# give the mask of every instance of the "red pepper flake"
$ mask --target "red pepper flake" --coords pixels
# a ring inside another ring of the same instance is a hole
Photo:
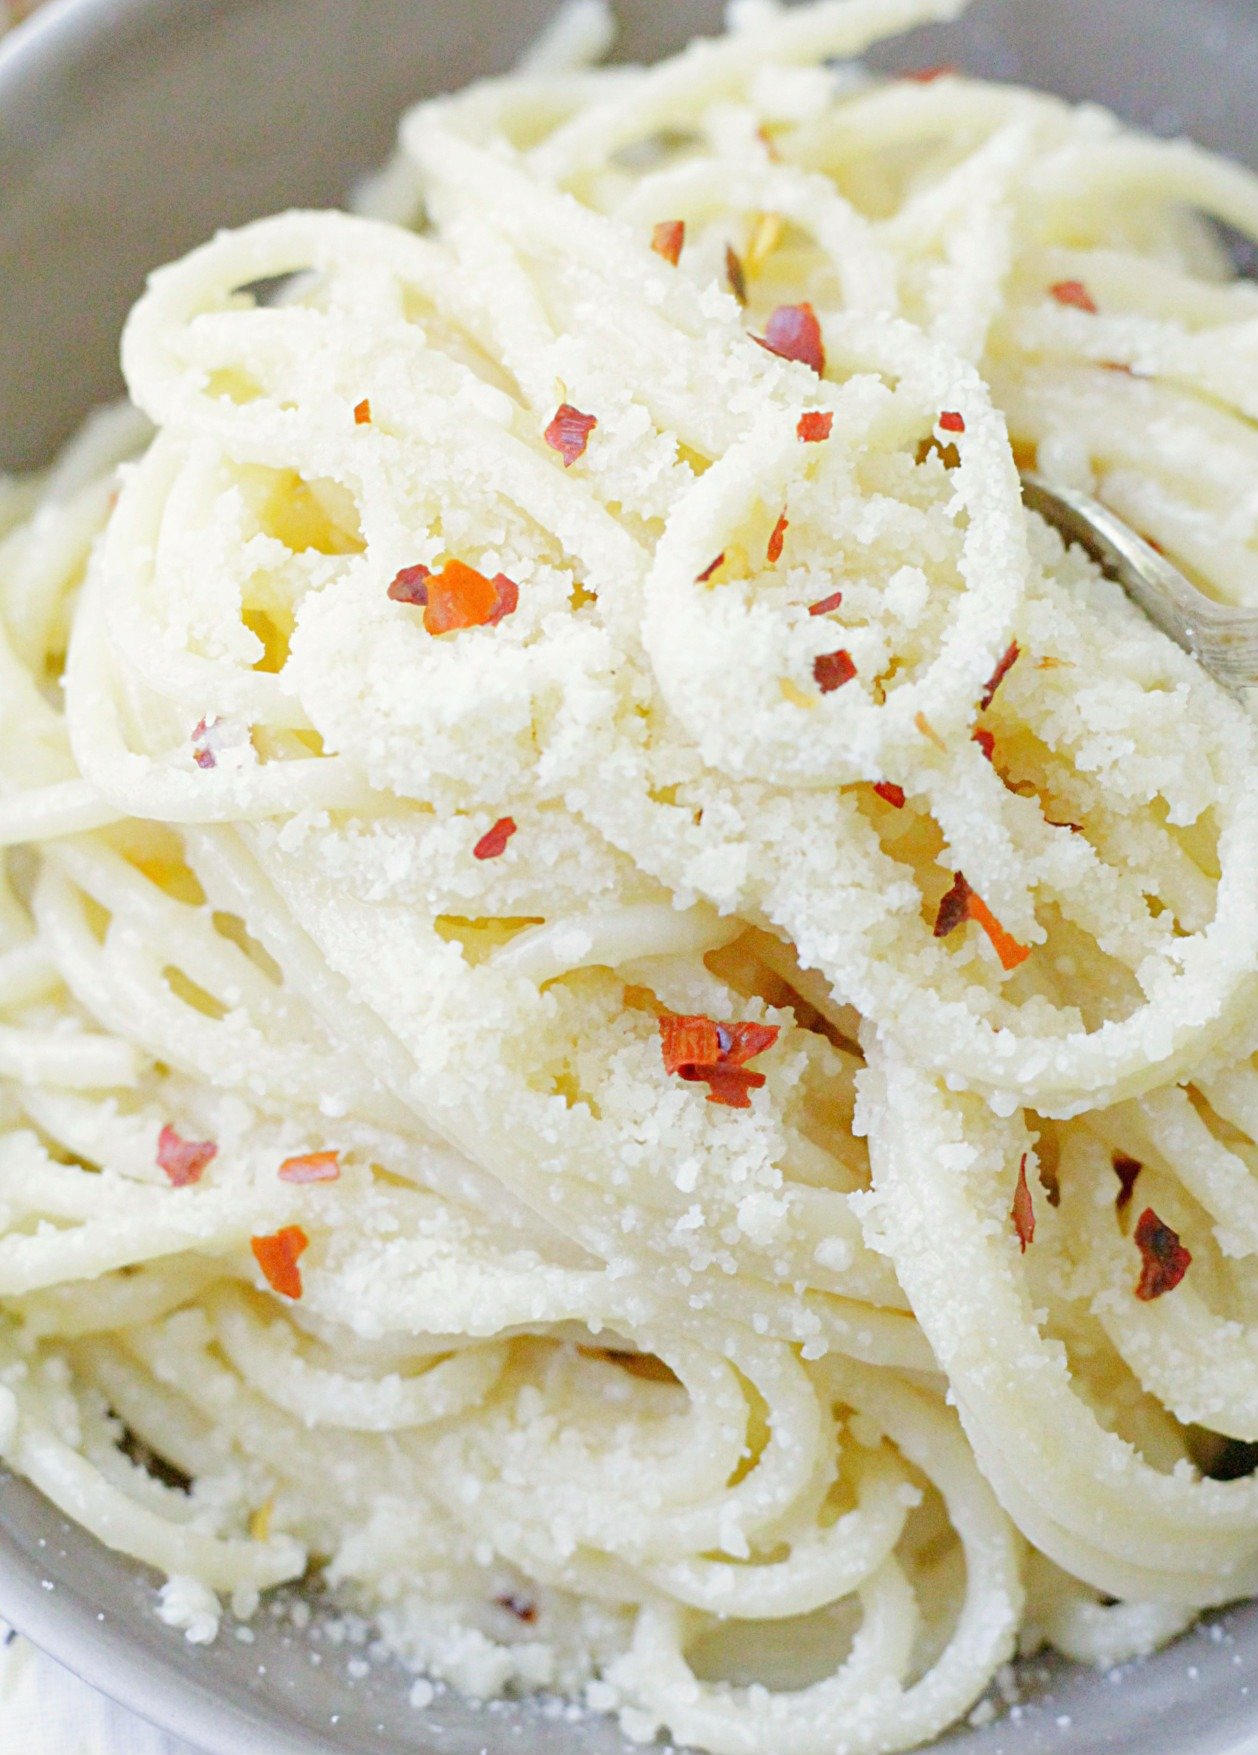
[[[1083,825],[1073,821],[1049,819],[1045,819],[1048,826],[1057,827],[1069,830],[1072,834],[1081,834],[1085,833]]]
[[[371,405],[369,399],[362,399],[353,410],[355,423],[359,425],[371,424],[372,418]]]
[[[717,1022],[707,1017],[666,1014],[659,1018],[662,1056],[666,1072],[690,1082],[703,1082],[709,1085],[708,1101],[727,1107],[750,1108],[749,1091],[765,1085],[765,1075],[746,1069],[746,1063],[774,1046],[780,1033],[779,1027],[751,1022]]]
[[[1192,1260],[1190,1252],[1182,1246],[1178,1234],[1161,1220],[1152,1208],[1145,1208],[1135,1227],[1134,1237],[1142,1258],[1142,1269],[1135,1296],[1143,1301],[1151,1301],[1175,1289],[1183,1279]]]
[[[707,583],[725,562],[726,556],[723,550],[709,566],[696,576],[695,583],[700,584]]]
[[[495,1598],[496,1605],[511,1614],[522,1623],[531,1624],[536,1621],[539,1611],[535,1602],[510,1593],[506,1593]]]
[[[677,266],[684,246],[686,234],[686,224],[683,220],[661,221],[654,226],[652,238],[652,249],[672,265]]]
[[[746,275],[744,265],[732,245],[727,245],[725,253],[726,278],[729,289],[740,306],[746,306],[748,297]]]
[[[789,527],[789,521],[785,510],[779,518],[769,539],[767,550],[767,558],[770,564],[776,565],[783,553],[785,536]]]
[[[517,825],[512,817],[508,816],[500,819],[482,836],[473,849],[473,857],[482,861],[500,857],[504,852],[508,842],[517,831]]]
[[[659,1019],[662,1054],[666,1073],[677,1074],[685,1065],[713,1065],[722,1057],[717,1023],[708,1017],[667,1014]]]
[[[518,606],[518,586],[501,573],[491,580],[463,562],[451,560],[440,574],[430,575],[427,585],[427,602],[424,612],[424,628],[434,636],[455,630],[496,625]]]
[[[886,782],[873,783],[873,790],[881,799],[893,808],[899,810],[905,807],[906,795],[902,787],[894,783]]]
[[[801,442],[810,443],[824,442],[831,437],[834,419],[833,411],[811,411],[803,414],[797,425],[797,435]]]
[[[266,1280],[275,1291],[294,1300],[301,1298],[303,1290],[301,1273],[298,1265],[299,1259],[309,1246],[309,1237],[300,1226],[286,1226],[274,1234],[251,1237],[252,1252]]]
[[[340,1176],[339,1151],[330,1150],[291,1157],[282,1162],[278,1171],[279,1179],[287,1183],[302,1185],[336,1181]]]
[[[855,678],[857,671],[849,652],[843,648],[834,652],[818,656],[813,662],[813,677],[824,695],[833,692]]]
[[[168,1123],[160,1130],[155,1161],[175,1188],[193,1185],[200,1181],[205,1169],[217,1154],[217,1144],[211,1141],[196,1142],[183,1139]]]
[[[828,597],[810,606],[809,615],[813,617],[819,617],[837,611],[841,606],[843,600],[841,591],[836,591]]]
[[[986,728],[980,727],[974,730],[972,734],[972,741],[979,746],[983,754],[990,763],[994,760],[994,734]]]
[[[1010,644],[987,683],[980,704],[980,710],[985,711],[990,707],[998,689],[1020,655],[1020,647],[1015,640]]]
[[[1019,1174],[1011,1210],[1011,1215],[1020,1245],[1021,1253],[1025,1254],[1028,1246],[1034,1239],[1036,1225],[1032,1198],[1026,1176],[1028,1155],[1024,1153],[1021,1159]]]
[[[1115,1200],[1116,1210],[1121,1214],[1131,1202],[1135,1184],[1143,1168],[1143,1163],[1124,1153],[1116,1151],[1112,1154],[1112,1166],[1120,1184]]]
[[[962,873],[955,872],[953,886],[940,902],[933,934],[937,938],[947,937],[967,920],[972,920],[986,933],[1004,969],[1008,972],[1016,968],[1030,956],[1030,948],[1019,943],[1006,931],[982,899],[974,892]]]
[[[598,425],[598,418],[582,412],[565,401],[559,408],[544,433],[545,443],[562,456],[565,468],[569,468],[584,455],[591,434]]]
[[[1081,310],[1089,314],[1098,314],[1098,307],[1085,284],[1077,280],[1067,280],[1054,284],[1050,289],[1051,295],[1061,305]]]
[[[388,587],[387,595],[392,601],[415,606],[427,606],[429,598],[427,583],[431,576],[430,569],[421,564],[399,570]]]
[[[194,761],[199,768],[207,770],[216,768],[216,755],[211,743],[212,734],[218,723],[217,719],[203,717],[195,728],[192,735]]]
[[[956,75],[959,70],[955,64],[944,64],[905,72],[899,75],[901,80],[922,84],[930,84],[942,78]]]
[[[759,345],[779,357],[807,365],[820,376],[824,375],[826,358],[821,326],[811,303],[780,306],[774,310],[768,321],[764,337],[753,337]]]
[[[938,424],[943,431],[955,434],[964,434],[966,430],[966,422],[960,413],[952,411],[945,411],[940,415]]]

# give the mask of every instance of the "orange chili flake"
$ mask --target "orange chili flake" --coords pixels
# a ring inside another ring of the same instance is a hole
[[[658,1019],[665,1072],[675,1074],[686,1065],[714,1065],[720,1058],[720,1045],[717,1022],[705,1016],[667,1014]]]
[[[662,1056],[666,1072],[690,1082],[704,1082],[709,1086],[708,1101],[727,1107],[750,1108],[749,1091],[764,1086],[765,1075],[747,1069],[746,1063],[772,1047],[780,1035],[779,1027],[749,1021],[720,1023],[707,1017],[666,1014],[659,1018]]]
[[[491,580],[461,561],[451,560],[440,573],[430,575],[426,584],[427,600],[424,612],[424,628],[433,635],[475,627],[496,625],[518,607],[518,586],[501,573]]]
[[[761,347],[781,358],[807,365],[820,376],[824,375],[826,359],[823,337],[819,321],[810,302],[781,306],[770,314],[764,337],[753,337]]]
[[[353,410],[355,423],[361,425],[371,423],[372,419],[371,405],[369,399],[365,398],[356,405]]]
[[[903,788],[894,783],[888,782],[873,783],[873,790],[882,800],[897,810],[905,808],[906,796]]]
[[[218,724],[217,718],[203,717],[194,729],[192,736],[194,761],[199,768],[207,770],[217,767],[216,756],[212,743],[212,735]]]
[[[286,1226],[274,1234],[251,1237],[252,1252],[266,1280],[275,1291],[294,1300],[301,1298],[303,1290],[301,1273],[298,1265],[299,1259],[309,1246],[308,1234],[299,1226]]]
[[[334,1149],[315,1153],[291,1157],[283,1161],[279,1167],[278,1174],[280,1180],[288,1183],[301,1185],[337,1181],[340,1176],[339,1152]]]
[[[972,741],[977,744],[989,762],[994,761],[994,734],[986,728],[980,727],[974,730],[972,734]]]
[[[517,831],[517,824],[512,817],[507,816],[499,819],[478,841],[473,849],[473,857],[482,861],[496,858],[502,855],[510,839]]]
[[[726,245],[725,257],[726,277],[729,289],[740,306],[745,306],[748,298],[746,276],[744,266],[738,254],[731,245]]]
[[[1067,280],[1053,284],[1049,289],[1053,298],[1061,305],[1078,309],[1090,314],[1098,314],[1098,307],[1085,284],[1078,280]]]
[[[818,656],[814,661],[813,668],[814,678],[823,694],[834,692],[855,678],[857,670],[849,652],[843,648],[834,652]]]
[[[1023,1153],[1011,1211],[1011,1215],[1019,1241],[1021,1253],[1025,1254],[1028,1246],[1035,1237],[1035,1220],[1032,1197],[1027,1181],[1027,1170],[1028,1154]]]
[[[678,263],[684,246],[686,234],[686,224],[683,220],[661,221],[654,226],[651,246],[654,251],[675,267]]]
[[[700,584],[708,582],[725,562],[726,556],[723,550],[710,564],[709,566],[696,576],[695,583]]]
[[[1020,655],[1020,648],[1017,641],[1013,641],[1007,649],[987,683],[980,704],[980,710],[984,711],[989,708],[1001,684]]]
[[[218,1149],[216,1143],[210,1141],[196,1142],[183,1139],[170,1124],[165,1124],[159,1133],[156,1162],[175,1188],[189,1186],[199,1182],[207,1166],[216,1157]]]
[[[1184,1278],[1192,1259],[1190,1252],[1182,1246],[1178,1234],[1161,1220],[1152,1208],[1145,1208],[1135,1227],[1134,1237],[1142,1258],[1141,1276],[1135,1290],[1136,1296],[1143,1301],[1151,1301],[1176,1288]]]
[[[899,75],[901,80],[922,84],[932,83],[944,77],[955,76],[959,70],[954,64],[944,64],[905,72]]]
[[[811,411],[803,414],[797,425],[797,435],[801,442],[810,443],[824,442],[831,437],[834,419],[833,411]]]
[[[934,937],[941,938],[948,936],[967,920],[971,920],[986,933],[1004,969],[1008,972],[1016,968],[1030,956],[1030,948],[1019,944],[1003,927],[982,899],[974,892],[962,873],[955,872],[953,886],[941,901],[934,928]]]
[[[942,431],[957,434],[964,434],[966,430],[966,423],[963,416],[959,413],[954,411],[944,411],[939,418],[939,425]]]
[[[1112,1155],[1112,1166],[1120,1184],[1115,1200],[1116,1210],[1121,1213],[1131,1203],[1135,1184],[1143,1168],[1143,1163],[1124,1153],[1116,1151]]]
[[[924,712],[918,711],[914,717],[914,723],[919,732],[937,747],[942,753],[947,754],[947,746],[946,742],[925,716]]]
[[[843,597],[842,591],[837,591],[826,598],[815,603],[809,607],[809,616],[818,617],[837,611],[841,606]]]
[[[427,606],[429,596],[427,583],[431,576],[430,570],[421,563],[398,571],[387,590],[387,596],[393,601],[415,606]]]
[[[789,521],[785,510],[779,518],[769,539],[767,550],[767,558],[770,564],[776,564],[780,559],[783,552],[785,536],[789,526]]]
[[[584,455],[591,434],[598,425],[597,417],[586,414],[565,401],[559,408],[544,433],[545,443],[562,456],[565,468],[569,468]]]

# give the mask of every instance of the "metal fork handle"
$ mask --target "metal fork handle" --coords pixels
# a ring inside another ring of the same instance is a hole
[[[1205,667],[1219,682],[1232,689],[1258,687],[1258,611],[1238,610],[1217,604],[1203,594],[1179,570],[1111,510],[1089,496],[1050,483],[1032,472],[1022,473],[1023,503],[1057,528],[1067,541],[1080,545],[1160,629]]]

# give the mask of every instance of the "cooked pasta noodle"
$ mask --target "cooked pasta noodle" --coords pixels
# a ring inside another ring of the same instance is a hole
[[[1258,293],[1233,275],[1215,220],[1258,238],[1258,183],[1188,145],[1136,138],[1103,113],[956,75],[882,82],[858,67],[877,37],[958,12],[960,0],[743,0],[724,35],[654,69],[594,68],[610,37],[606,8],[581,0],[516,74],[419,107],[355,213],[290,213],[224,234],[153,278],[123,338],[132,409],[97,417],[49,473],[0,496],[0,1343],[0,1456],[107,1543],[167,1576],[161,1613],[199,1640],[269,1587],[316,1571],[413,1666],[474,1696],[550,1689],[717,1755],[882,1755],[927,1741],[970,1710],[1019,1646],[1108,1664],[1168,1641],[1202,1609],[1258,1592],[1258,1490],[1227,1446],[1258,1441],[1258,885],[1258,754],[1252,717],[1020,503],[1020,465],[1096,491],[1222,600],[1258,602]]]

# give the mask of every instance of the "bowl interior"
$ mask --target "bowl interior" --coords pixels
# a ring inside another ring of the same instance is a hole
[[[94,0],[58,0],[0,48],[0,470],[40,464],[94,404],[118,392],[117,331],[148,270],[225,226],[291,205],[336,204],[357,174],[385,157],[399,112],[414,99],[508,67],[553,8],[550,0]],[[214,1648],[192,1648],[153,1616],[155,1579],[73,1527],[29,1487],[0,1470],[0,1610],[50,1652],[116,1698],[212,1754],[339,1755],[403,1750],[493,1755],[544,1746],[555,1755],[607,1755],[623,1746],[611,1725],[531,1704],[476,1710],[446,1695],[421,1712],[408,1703],[410,1680],[385,1664],[358,1675],[360,1652],[265,1613],[243,1634],[228,1625]],[[1249,121],[1258,80],[1258,7],[1246,0],[981,0],[958,26],[918,32],[876,55],[880,67],[907,68],[944,62],[1105,103],[1160,133],[1185,132],[1258,166],[1258,130]],[[1223,1617],[1114,1682],[1055,1665],[1031,1668],[1016,1716],[944,1740],[957,1755],[1226,1755],[1258,1755],[1258,1607]],[[624,55],[654,57],[718,22],[719,0],[619,0]]]

